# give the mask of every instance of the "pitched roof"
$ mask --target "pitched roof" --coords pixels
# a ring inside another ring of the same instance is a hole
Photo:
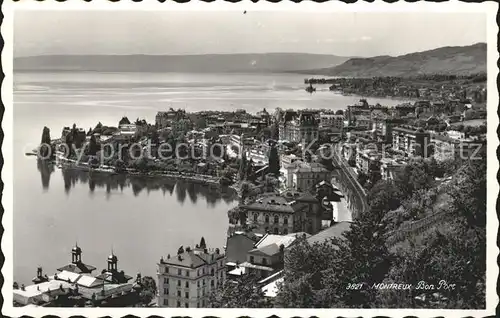
[[[350,229],[351,225],[351,222],[344,221],[342,222],[336,223],[332,226],[312,236],[307,239],[308,243],[310,244],[317,243],[315,242],[321,243],[331,238],[344,238],[343,234]]]
[[[196,251],[192,250],[188,252],[186,250],[182,253],[166,259],[163,259],[162,263],[167,264],[179,266],[192,268],[196,268],[205,264],[209,264],[225,256],[214,252],[210,253],[205,253],[202,251]],[[214,255],[214,258],[212,262],[212,255]]]
[[[246,260],[246,256],[247,252],[253,249],[256,240],[250,237],[245,233],[241,233],[239,232],[227,238],[226,249],[226,262],[243,262]]]
[[[283,244],[285,248],[286,247],[287,247],[294,242],[296,238],[293,234],[297,233],[292,233],[292,234],[284,235],[267,234],[263,236],[261,240],[255,244],[255,248],[260,248],[266,246],[276,244],[278,247]]]
[[[94,269],[95,271],[96,267],[89,265],[86,264],[82,262],[77,262],[79,263],[71,263],[57,269],[59,272],[66,271],[80,274],[83,273],[91,273]]]
[[[269,195],[263,195],[253,202],[247,205],[244,205],[243,208],[254,210],[262,211],[275,212],[288,213],[292,214],[296,211],[295,205],[290,202],[285,198],[275,194]]]
[[[247,253],[256,254],[263,254],[268,256],[272,256],[278,253],[279,253],[280,248],[277,244],[273,243],[273,244],[268,245],[252,249]]]

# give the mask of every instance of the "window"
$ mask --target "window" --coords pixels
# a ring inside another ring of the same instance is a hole
[[[185,298],[189,298],[189,292],[185,292]]]
[[[269,223],[269,217],[267,214],[265,217],[265,223]]]
[[[177,296],[180,297],[181,297],[181,291],[177,291]]]
[[[188,308],[189,306],[189,304],[187,303],[185,303],[185,308]]]
[[[286,225],[288,224],[288,217],[284,217],[283,224]]]
[[[163,305],[166,306],[168,306],[168,299],[164,299],[163,301]]]
[[[255,212],[253,216],[254,222],[257,222],[258,220],[258,214],[256,213]]]
[[[274,228],[274,234],[278,234],[279,232],[278,228]]]
[[[200,306],[200,303],[198,301],[197,303],[197,308],[201,307]]]
[[[197,281],[197,287],[200,287],[200,281]]]
[[[267,264],[267,259],[266,258],[262,258],[262,264],[265,265]]]
[[[165,295],[168,294],[168,289],[166,288],[164,288],[164,293]]]
[[[284,228],[283,230],[283,234],[286,234],[284,235],[288,234],[288,229]]]
[[[250,256],[250,263],[252,263],[253,265],[254,261],[254,256]]]
[[[179,287],[181,287],[181,280],[178,280],[177,285]]]
[[[214,274],[214,269],[212,267],[211,272],[212,277]]]
[[[165,267],[165,273],[169,273],[169,268],[167,267]]]
[[[274,216],[274,224],[278,224],[279,222],[279,218],[276,214],[276,216]]]
[[[206,282],[204,278],[203,280],[203,286],[207,285],[206,284]]]
[[[187,270],[186,269],[185,274],[188,278],[189,276],[189,271]]]
[[[181,307],[181,305],[180,301],[177,301],[177,307]]]
[[[182,274],[182,270],[180,269],[178,269],[178,275],[181,276]]]
[[[164,278],[164,284],[168,284],[169,283],[169,279],[168,278]]]
[[[185,283],[185,287],[188,288],[189,288],[189,283],[187,280]]]
[[[214,282],[215,281],[211,280],[211,285],[210,283],[211,287],[214,287]]]

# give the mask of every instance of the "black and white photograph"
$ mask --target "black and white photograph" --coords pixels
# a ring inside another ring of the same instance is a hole
[[[249,3],[195,10],[196,5],[156,6],[154,10],[140,10],[139,4],[109,3],[102,6],[82,2],[77,10],[68,3],[54,3],[49,6],[10,3],[2,29],[4,39],[2,101],[5,106],[2,179],[5,183],[2,249],[6,259],[2,272],[5,282],[2,292],[10,316],[64,313],[122,316],[126,313],[193,316],[202,314],[258,316],[247,308],[264,308],[267,315],[296,316],[291,308],[306,309],[313,316],[333,316],[327,309],[350,310],[342,314],[365,315],[358,309],[400,310],[407,315],[421,309],[465,315],[469,309],[481,316],[492,314],[498,301],[495,291],[497,277],[496,212],[498,161],[496,157],[498,118],[496,12],[498,4],[421,6],[361,5],[335,10],[320,4],[280,10],[279,4],[260,8]]]

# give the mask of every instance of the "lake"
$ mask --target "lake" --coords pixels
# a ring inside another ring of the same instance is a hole
[[[93,127],[100,121],[105,125],[116,125],[124,115],[132,120],[143,118],[153,123],[157,111],[183,107],[186,111],[244,109],[254,113],[264,108],[317,108],[344,109],[360,99],[355,96],[344,96],[330,92],[327,85],[319,87],[315,94],[304,92],[304,75],[286,74],[190,74],[63,72],[58,73],[15,73],[14,80],[14,280],[28,285],[35,275],[37,266],[42,266],[47,275],[55,273],[57,268],[69,263],[71,259],[70,252],[76,241],[83,251],[83,261],[97,267],[98,271],[106,267],[106,259],[113,249],[119,260],[118,267],[134,277],[137,272],[155,277],[157,263],[162,255],[175,254],[179,246],[195,246],[203,235],[209,247],[223,247],[228,226],[227,211],[236,204],[234,198],[215,189],[183,182],[176,183],[172,180],[99,176],[75,171],[66,171],[38,165],[36,159],[23,155],[38,145],[44,125],[50,128],[52,138],[60,137],[62,128],[74,124],[85,129]],[[392,99],[370,99],[370,104],[394,105],[400,102]]]

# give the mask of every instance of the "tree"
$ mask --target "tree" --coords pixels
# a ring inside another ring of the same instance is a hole
[[[144,276],[141,280],[142,289],[140,293],[140,295],[141,301],[143,305],[149,305],[151,302],[155,297],[157,291],[157,287],[155,279],[149,276]]]
[[[96,139],[94,135],[92,135],[90,139],[89,144],[88,154],[92,156],[96,156],[98,149],[99,151]]]
[[[49,156],[52,157],[54,156],[54,152],[51,145],[50,129],[48,127],[44,127],[42,132],[41,141],[40,145],[39,152],[40,157],[44,159],[48,159]]]
[[[246,155],[244,151],[242,154],[242,157],[240,161],[239,172],[238,171],[240,180],[244,180],[247,170],[246,171],[247,162]]]
[[[401,196],[401,190],[395,182],[388,180],[380,180],[369,190],[367,201],[369,202],[371,211],[376,211],[376,213],[383,214],[396,209],[400,206],[402,201]]]
[[[357,178],[359,183],[362,187],[364,187],[369,178],[367,174],[362,171],[359,171]]]
[[[197,118],[195,122],[195,126],[199,129],[205,129],[207,127],[207,123],[205,118],[200,116],[200,117]]]
[[[433,166],[428,164],[429,162],[421,158],[414,158],[404,167],[403,171],[396,176],[396,184],[401,190],[402,197],[400,198],[403,200],[409,198],[413,192],[423,189],[429,189],[434,181],[434,175],[432,174],[432,170]]]
[[[206,245],[204,237],[201,237],[201,239],[199,245],[200,248],[206,248]]]
[[[335,238],[324,242],[311,245],[304,239],[294,244],[285,258],[285,278],[277,296],[277,305],[287,307],[340,307],[367,308],[375,306],[377,290],[369,287],[383,281],[390,267],[391,257],[385,245],[385,227],[382,222],[383,213],[371,210],[363,213],[358,221],[351,224],[350,229],[343,233],[343,238]],[[364,288],[358,289],[348,289],[348,282],[364,283]]]
[[[117,159],[115,163],[115,171],[118,173],[124,172],[126,168],[124,161],[121,159]]]
[[[224,284],[209,295],[209,304],[215,308],[268,308],[272,307],[272,301],[265,297],[264,293],[261,288],[257,283],[259,279],[258,277],[252,274],[246,274],[248,275],[243,275],[235,280],[227,280]]]
[[[277,146],[272,146],[270,151],[269,158],[269,173],[270,173],[277,177],[279,176],[280,172],[279,173],[280,167],[278,151],[276,147]]]
[[[252,159],[251,158],[248,162],[245,173],[245,179],[251,181],[253,181],[255,179],[254,172],[254,168]]]
[[[340,272],[341,268],[338,247],[332,242],[326,241],[322,243],[309,244],[305,237],[298,237],[296,242],[284,256],[285,270],[283,283],[278,286],[278,293],[276,299],[276,306],[281,307],[311,308],[316,307],[330,307],[334,304],[340,304],[336,299],[330,298],[326,295],[335,295],[340,288],[344,287],[340,283],[329,290],[327,290],[325,277],[333,272]]]
[[[486,225],[486,158],[484,155],[483,160],[472,160],[467,163],[459,173],[454,176],[454,182],[449,193],[452,198],[452,206],[458,215],[462,217],[470,228],[475,228],[484,229]]]

